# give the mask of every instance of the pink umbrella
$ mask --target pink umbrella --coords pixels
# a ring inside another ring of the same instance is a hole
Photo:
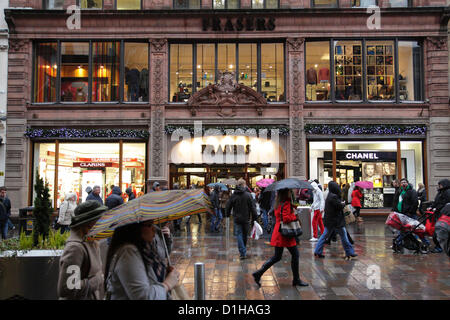
[[[265,188],[271,184],[275,182],[275,180],[274,179],[266,178],[267,179],[262,179],[257,182],[256,181],[256,185],[262,188]]]
[[[354,184],[357,186],[364,189],[373,189],[373,183],[369,181],[358,181]]]

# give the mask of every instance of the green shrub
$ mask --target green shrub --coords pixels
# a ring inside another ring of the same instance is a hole
[[[34,232],[27,236],[24,231],[21,233],[19,238],[12,238],[0,241],[0,253],[7,250],[18,251],[28,251],[33,249],[50,250],[60,250],[64,249],[65,244],[71,232],[65,232],[62,236],[58,230],[50,229],[47,237],[44,239],[42,235],[38,235],[38,245],[33,247],[34,237]]]

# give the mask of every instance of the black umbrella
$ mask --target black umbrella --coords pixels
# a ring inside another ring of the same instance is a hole
[[[265,188],[264,192],[271,191],[277,191],[283,189],[309,189],[313,190],[313,188],[307,181],[303,181],[296,178],[288,178],[276,182],[272,184]]]

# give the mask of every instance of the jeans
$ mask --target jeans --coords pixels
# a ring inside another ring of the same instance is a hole
[[[66,231],[70,231],[70,229],[69,225],[60,225],[60,234],[62,234],[66,232]]]
[[[2,239],[7,239],[8,229],[8,224],[7,220],[3,221],[0,221],[0,228]]]
[[[14,227],[14,225],[8,217],[7,226],[8,224],[8,229],[13,229]]]
[[[297,246],[292,246],[294,247],[287,247],[291,255],[291,268],[293,275],[294,282],[296,280],[300,280],[299,273],[299,254]],[[282,259],[282,255],[284,247],[275,247],[275,252],[274,256],[264,263],[262,267],[256,273],[260,276],[268,269],[274,264],[278,262]]]
[[[211,232],[218,231],[218,228],[222,220],[222,213],[220,208],[215,208],[214,211],[215,211],[215,215],[212,215],[211,220]]]
[[[354,250],[347,236],[347,232],[345,227],[340,227],[342,228],[336,228],[332,229],[334,230],[340,235],[341,241],[345,251],[346,256],[352,255],[354,254]],[[314,251],[314,254],[322,254],[324,245],[330,231],[326,226],[324,232],[321,236],[318,242]]]
[[[268,229],[268,219],[269,221],[268,217],[267,210],[266,210],[262,208],[260,208],[262,221],[263,223],[263,227],[264,231],[267,231]]]
[[[245,224],[235,223],[234,228],[234,232],[236,236],[237,239],[240,256],[246,256],[247,251],[246,249],[247,241],[249,230],[249,223]]]

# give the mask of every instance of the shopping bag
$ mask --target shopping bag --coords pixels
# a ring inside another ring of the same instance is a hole
[[[261,235],[263,234],[263,230],[261,226],[260,226],[258,222],[254,221],[253,227],[251,233],[251,237],[256,240],[258,240]]]

